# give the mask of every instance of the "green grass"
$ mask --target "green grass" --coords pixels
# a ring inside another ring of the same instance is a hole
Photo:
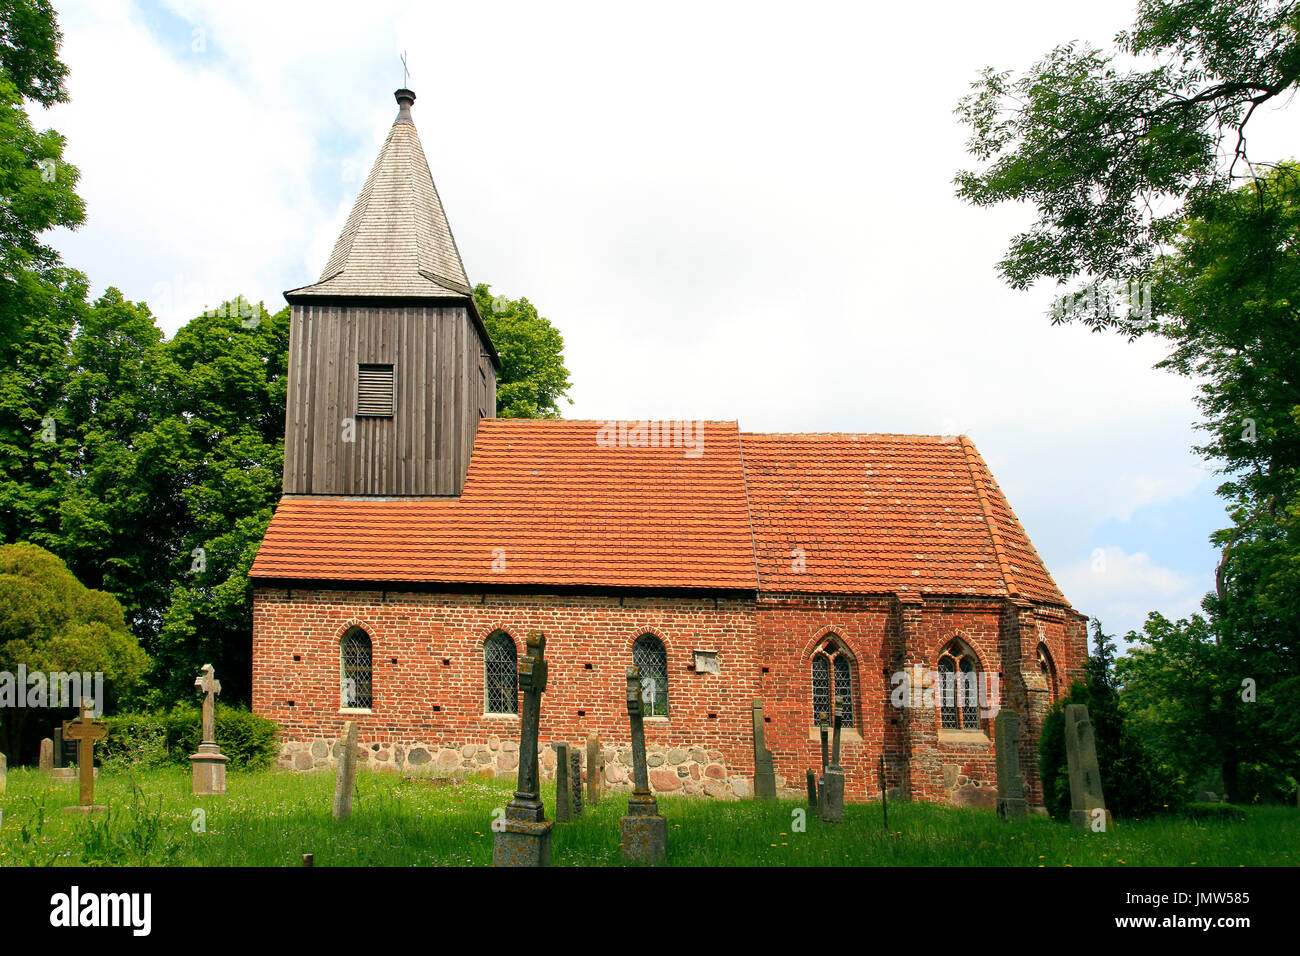
[[[109,816],[87,820],[59,811],[77,801],[76,783],[56,783],[25,767],[9,772],[7,795],[0,797],[0,866],[55,865],[300,866],[303,853],[313,853],[317,866],[490,866],[493,811],[505,805],[512,792],[511,781],[472,780],[457,782],[361,770],[354,816],[342,823],[331,820],[333,773],[231,773],[225,797],[193,798],[186,769],[100,773],[95,801],[112,807]],[[843,824],[824,824],[812,814],[800,833],[795,822],[802,803],[716,802],[699,798],[659,798],[669,829],[668,864],[685,866],[886,865],[992,866],[1294,866],[1300,863],[1300,811],[1286,807],[1241,808],[1241,812],[1120,822],[1105,834],[1079,831],[1041,817],[1003,824],[992,812],[920,804],[890,804],[890,832],[882,832],[880,804],[849,804]],[[552,865],[619,866],[619,819],[628,805],[626,793],[609,795],[577,821],[554,826]],[[205,832],[194,832],[199,810],[205,811]],[[554,788],[542,794],[553,816]]]

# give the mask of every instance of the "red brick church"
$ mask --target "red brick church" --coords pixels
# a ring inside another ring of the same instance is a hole
[[[282,765],[300,769],[329,765],[344,721],[355,720],[370,765],[442,772],[515,773],[520,719],[516,669],[527,631],[544,631],[551,676],[542,704],[543,768],[554,768],[549,741],[583,742],[594,730],[606,746],[608,783],[626,787],[630,767],[624,672],[633,662],[655,683],[645,729],[654,789],[727,798],[753,792],[753,702],[758,698],[780,788],[797,792],[820,759],[815,714],[836,711],[843,720],[847,791],[857,798],[877,797],[880,757],[890,791],[930,800],[991,807],[997,792],[991,715],[1006,706],[1025,717],[1021,759],[1030,805],[1042,804],[1036,769],[1037,733],[1044,711],[1081,671],[1086,654],[1085,620],[1061,594],[973,444],[966,437],[836,433],[770,434],[743,432],[735,422],[613,422],[494,419],[498,357],[484,325],[410,115],[415,94],[400,90],[398,116],[318,283],[285,293],[292,308],[283,495],[254,563],[253,705],[283,728]],[[980,693],[935,695],[935,674]]]

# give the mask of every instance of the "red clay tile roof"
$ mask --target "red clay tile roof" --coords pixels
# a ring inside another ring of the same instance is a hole
[[[454,584],[727,589],[837,593],[957,594],[1011,596],[1068,606],[972,444],[965,438],[893,435],[740,433],[735,423],[702,422],[697,456],[692,433],[657,432],[625,422],[623,436],[599,421],[481,421],[465,488],[460,499],[369,499],[295,496],[282,499],[254,563],[253,578]]]
[[[736,423],[688,423],[685,448],[679,424],[676,436],[633,432],[610,436],[601,422],[491,419],[481,422],[461,500],[288,497],[282,499],[253,565],[252,577],[356,581],[663,588],[755,589],[757,585]]]

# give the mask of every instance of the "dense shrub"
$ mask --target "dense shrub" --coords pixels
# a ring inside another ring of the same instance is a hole
[[[178,704],[169,711],[140,714],[122,714],[105,718],[109,731],[109,738],[102,744],[105,766],[158,767],[164,764],[188,765],[188,758],[198,750],[201,734],[201,712],[199,707],[188,704]],[[264,769],[272,765],[279,748],[277,726],[271,721],[240,707],[229,707],[218,704],[216,708],[216,735],[222,753],[230,758],[228,766],[235,769]]]
[[[1181,796],[1175,776],[1151,757],[1126,727],[1114,691],[1094,689],[1079,681],[1073,685],[1069,694],[1054,705],[1043,722],[1040,741],[1040,774],[1046,807],[1053,819],[1068,819],[1070,808],[1070,790],[1065,735],[1066,724],[1064,707],[1071,704],[1087,705],[1093,728],[1098,765],[1106,806],[1116,818],[1134,818],[1179,808]]]

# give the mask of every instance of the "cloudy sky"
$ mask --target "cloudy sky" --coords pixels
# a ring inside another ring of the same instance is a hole
[[[1206,536],[1225,522],[1213,472],[1191,452],[1197,417],[1191,384],[1154,369],[1161,347],[1048,324],[1052,287],[1017,294],[1000,284],[994,267],[1012,233],[1032,220],[1030,208],[973,209],[955,199],[952,176],[968,164],[953,108],[983,66],[1022,70],[1056,44],[1077,39],[1104,45],[1133,19],[1134,0],[917,4],[507,4],[57,0],[72,100],[34,118],[65,133],[89,212],[86,225],[55,240],[68,262],[88,273],[96,294],[112,284],[151,307],[169,334],[204,307],[241,293],[279,309],[282,291],[316,279],[392,120],[406,51],[417,127],[470,276],[511,297],[527,296],[563,333],[574,386],[566,418],[736,418],[745,430],[967,433],[976,442],[1068,599],[1118,634],[1139,626],[1149,610],[1185,617],[1211,586],[1215,554]],[[1282,156],[1300,124],[1277,113],[1261,116],[1251,150]]]

